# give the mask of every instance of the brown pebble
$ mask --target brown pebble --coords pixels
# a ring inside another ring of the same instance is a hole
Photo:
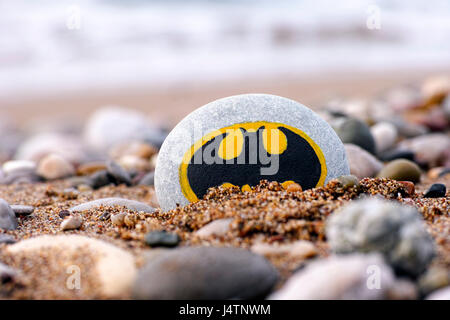
[[[409,181],[398,181],[398,183],[402,184],[404,187],[406,191],[408,196],[411,196],[415,194],[415,187],[414,183],[413,183]]]
[[[289,184],[286,190],[288,191],[286,192],[302,192],[302,188],[299,184],[295,183],[291,183],[293,184]]]

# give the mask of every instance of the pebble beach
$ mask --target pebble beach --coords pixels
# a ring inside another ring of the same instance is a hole
[[[161,209],[155,189],[155,169],[160,149],[174,125],[160,122],[139,111],[125,107],[106,106],[92,110],[82,125],[53,124],[40,131],[26,130],[5,118],[0,124],[2,134],[0,154],[0,299],[335,299],[450,299],[450,114],[450,77],[441,75],[390,87],[377,95],[363,100],[349,96],[323,100],[314,110],[334,131],[342,142],[350,173],[330,178],[323,186],[308,189],[297,183],[286,184],[266,178],[246,189],[235,186],[214,186],[198,201],[167,210]],[[376,266],[382,284],[381,289],[373,290],[367,283],[370,266]]]

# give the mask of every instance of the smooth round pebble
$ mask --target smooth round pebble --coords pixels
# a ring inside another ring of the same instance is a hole
[[[428,165],[429,167],[433,167],[438,166],[445,163],[446,157],[446,153],[450,148],[450,139],[447,134],[439,133],[435,133],[419,136],[414,138],[401,141],[398,146],[400,150],[408,150],[414,152],[415,156],[415,160],[419,163]]]
[[[90,186],[94,189],[98,189],[113,183],[111,176],[107,171],[108,170],[99,170],[92,174],[87,181]]]
[[[424,222],[417,209],[413,207],[375,198],[369,198],[349,203],[331,215],[326,224],[326,235],[332,252],[343,254],[358,252],[364,253],[371,252],[382,253],[387,261],[400,273],[416,277],[425,271],[435,254],[435,246],[433,240],[426,230]]]
[[[16,216],[14,212],[11,208],[9,204],[3,199],[0,199],[0,229],[9,230],[15,230],[18,226],[18,224]]]
[[[426,299],[427,300],[450,300],[450,286],[447,286],[447,287],[436,291],[429,295]]]
[[[16,241],[13,236],[5,234],[0,234],[0,244],[4,243],[5,244],[11,244],[16,243]]]
[[[183,119],[170,133],[160,149],[155,170],[155,187],[159,204],[165,210],[174,209],[177,204],[184,205],[202,198],[209,187],[231,184],[241,187],[256,185],[263,179],[281,182],[292,181],[307,189],[323,185],[335,177],[350,173],[342,143],[332,128],[322,119],[310,109],[294,101],[281,97],[265,94],[245,94],[216,100],[196,110]]]
[[[144,203],[138,201],[121,198],[112,197],[110,198],[104,198],[95,200],[78,205],[73,207],[68,210],[72,212],[90,210],[102,206],[104,207],[121,206],[125,207],[130,210],[137,211],[141,211],[145,212],[150,213],[154,212],[154,208]]]
[[[25,205],[10,205],[11,209],[12,209],[16,216],[16,217],[21,216],[27,216],[33,213],[35,208],[33,206]]]
[[[344,175],[346,176],[341,176],[336,179],[343,188],[347,188],[360,185],[359,184],[359,181],[357,177],[353,175]]]
[[[399,292],[398,287],[406,285],[396,280],[391,269],[386,265],[381,256],[374,254],[370,255],[356,254],[341,256],[332,256],[328,258],[314,261],[309,264],[303,269],[292,275],[280,290],[268,297],[272,300],[333,300],[339,299],[348,300],[380,300],[389,299],[394,293],[400,299],[415,299],[417,294],[414,286],[410,282],[406,283],[407,289]],[[376,282],[371,281],[370,275],[376,274],[379,278],[380,287],[378,287]]]
[[[222,236],[226,234],[229,230],[230,229],[230,225],[233,220],[232,218],[224,218],[222,219],[218,219],[211,222],[207,224],[195,232],[195,236],[196,235],[201,238],[206,238],[212,236]]]
[[[131,178],[127,171],[120,166],[120,165],[113,161],[108,161],[107,164],[107,171],[114,179],[116,184],[118,185],[123,183],[130,187],[131,184]]]
[[[415,163],[405,159],[399,159],[390,162],[385,165],[380,171],[377,175],[377,177],[382,178],[386,178],[401,181],[405,181],[418,182],[420,181],[421,171],[419,167]]]
[[[339,118],[333,119],[330,123],[333,128],[336,132],[343,143],[348,143],[356,145],[362,148],[372,154],[375,154],[376,150],[375,141],[373,137],[369,127],[363,121],[353,118],[341,117]]]
[[[382,169],[383,165],[380,161],[371,154],[365,150],[358,146],[353,144],[344,144],[345,149],[350,167],[350,173],[360,179],[368,177],[373,177]]]
[[[438,183],[431,185],[427,192],[425,193],[424,198],[434,198],[445,197],[446,193],[446,186],[443,184]]]
[[[145,235],[145,243],[150,246],[153,247],[174,247],[178,245],[180,241],[180,240],[179,236],[175,233],[171,233],[164,231],[151,231]]]
[[[154,186],[154,178],[155,174],[154,171],[153,171],[144,175],[140,181],[139,179],[139,185]]]
[[[375,141],[376,149],[378,154],[385,151],[390,149],[394,146],[397,139],[398,135],[396,127],[392,124],[388,122],[380,122],[369,128]]]
[[[41,159],[38,165],[36,172],[38,175],[48,180],[59,179],[74,175],[75,174],[75,170],[71,163],[61,156],[56,154],[50,154]]]
[[[36,168],[36,164],[34,161],[28,160],[11,160],[4,163],[3,162],[2,168],[3,172],[5,175],[9,175],[18,172],[35,172]]]
[[[70,216],[64,219],[64,220],[61,224],[61,230],[64,231],[68,230],[72,230],[80,228],[83,222],[83,221],[80,217],[76,216]]]
[[[119,248],[104,241],[79,235],[46,235],[23,240],[6,248],[7,252],[16,256],[21,254],[26,259],[34,259],[26,257],[34,257],[33,253],[45,252],[47,254],[61,255],[64,251],[64,258],[71,262],[79,253],[80,248],[85,248],[95,263],[92,265],[81,266],[85,272],[81,274],[82,278],[90,277],[99,282],[98,293],[106,297],[111,298],[123,297],[128,295],[131,287],[136,275],[136,269],[133,255]],[[49,277],[49,283],[46,290],[62,290],[57,284],[51,282],[51,276],[44,272],[42,276]],[[66,278],[71,275],[67,273],[67,267],[64,267],[59,270]]]
[[[399,159],[404,159],[412,161],[415,161],[415,157],[414,152],[406,150],[390,150],[392,151],[385,152],[380,155],[379,158],[383,161],[387,162]]]
[[[256,243],[251,247],[251,251],[258,254],[268,257],[284,257],[288,256],[292,258],[303,259],[310,258],[314,256],[318,253],[316,248],[313,243],[309,241],[300,240],[292,243],[278,245],[274,244],[262,243]]]
[[[277,271],[266,259],[247,250],[235,248],[203,247],[184,247],[159,254],[142,267],[134,284],[132,297],[136,299],[184,299],[188,300],[199,299],[244,299],[263,298],[269,293],[278,280],[279,276]]]

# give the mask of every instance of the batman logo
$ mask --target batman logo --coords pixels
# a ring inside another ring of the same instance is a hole
[[[189,201],[194,202],[203,197],[210,187],[219,186],[240,186],[243,191],[250,190],[250,185],[256,185],[263,179],[280,182],[286,185],[295,182],[301,185],[305,189],[323,185],[327,172],[325,159],[319,146],[307,135],[299,129],[280,123],[260,121],[237,124],[214,131],[204,136],[192,145],[185,155],[179,169],[180,183],[183,194]]]

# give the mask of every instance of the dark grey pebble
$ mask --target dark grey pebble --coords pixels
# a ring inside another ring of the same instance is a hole
[[[178,245],[180,241],[180,240],[179,236],[175,233],[171,233],[164,231],[152,231],[145,235],[145,243],[152,247],[174,247]]]
[[[424,196],[426,198],[435,198],[444,197],[446,194],[446,186],[443,184],[438,183],[431,185],[431,186]]]
[[[380,155],[380,159],[383,161],[387,162],[392,161],[398,159],[406,159],[411,161],[415,161],[415,156],[414,152],[407,150],[393,150],[384,153]]]
[[[88,184],[89,185],[94,189],[98,189],[104,186],[106,186],[112,183],[110,174],[105,170],[101,170],[94,173],[89,177]]]
[[[364,122],[354,118],[339,117],[330,121],[330,124],[333,128],[343,143],[351,143],[359,146],[360,147],[373,154],[375,154],[376,149],[375,145],[375,141],[372,135],[369,127]]]
[[[62,220],[63,219],[68,216],[70,215],[70,211],[68,210],[62,210],[59,212],[59,216]]]
[[[35,208],[33,206],[25,205],[10,205],[16,216],[16,217],[21,216],[27,216],[33,213]]]
[[[18,224],[16,216],[14,212],[11,208],[9,204],[3,199],[0,199],[0,229],[10,230],[14,230],[17,228]]]
[[[4,243],[7,244],[12,244],[16,243],[16,240],[12,236],[5,234],[0,234],[0,244]]]
[[[196,247],[186,247],[172,250],[166,253],[162,253],[151,259],[139,271],[133,287],[133,298],[140,299],[241,299],[264,298],[272,289],[277,282],[279,277],[277,270],[263,257],[246,250],[238,248]]]
[[[154,171],[148,173],[139,181],[139,185],[154,186]]]
[[[100,217],[99,219],[102,221],[108,220],[110,217],[111,213],[109,211],[105,211]]]
[[[113,179],[115,183],[115,184],[119,185],[120,184],[125,184],[128,186],[132,185],[131,184],[131,178],[128,172],[118,164],[116,162],[112,161],[108,161],[107,164],[107,171]]]

